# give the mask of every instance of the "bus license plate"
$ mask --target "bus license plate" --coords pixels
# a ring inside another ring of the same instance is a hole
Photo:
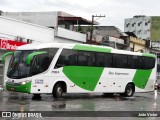
[[[14,88],[10,88],[11,92],[12,91],[16,90]]]

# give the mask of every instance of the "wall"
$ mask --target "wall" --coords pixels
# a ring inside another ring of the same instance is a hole
[[[56,36],[55,38],[55,42],[60,43],[83,43],[78,41],[67,39],[66,39]]]
[[[58,12],[12,12],[4,13],[1,15],[5,16],[18,19],[21,20],[32,23],[37,24],[48,27],[54,27],[53,34],[55,33],[56,34],[55,37],[57,36],[59,39],[59,41],[55,40],[51,41],[47,41],[50,39],[48,38],[43,38],[39,40],[34,41],[34,43],[37,42],[62,42],[62,41],[66,43],[66,42],[70,42],[76,41],[73,43],[78,42],[86,42],[86,35],[81,33],[72,31],[73,30],[73,26],[69,24],[68,23],[67,29],[62,29],[64,28],[58,27],[58,16],[68,16],[73,17],[73,15],[68,14],[64,12],[56,11]],[[62,27],[66,27],[64,26],[62,25]],[[68,29],[72,29],[70,30],[66,30]],[[66,41],[64,40],[65,38],[66,40]],[[39,36],[38,34],[37,36]],[[43,35],[43,32],[42,33]],[[72,41],[69,41],[70,40]]]
[[[18,36],[24,38],[30,39],[35,41],[44,42],[50,42],[54,41],[54,29],[49,28],[33,24],[21,21],[8,18],[2,17],[0,17],[0,33],[3,34],[7,34],[13,36]]]
[[[59,27],[58,28],[57,32],[55,36],[60,37],[63,39],[66,39],[77,42],[83,42],[81,43],[86,42],[86,34],[84,34],[77,32],[72,31]]]
[[[130,37],[130,47],[135,49],[133,50],[136,52],[146,51],[145,50],[146,46],[145,48],[146,41],[141,39],[138,39],[134,37]]]
[[[32,23],[44,26],[51,27],[56,27],[57,25],[57,14],[59,13],[55,12],[4,12],[3,11],[2,16],[6,16],[12,18],[13,18],[24,21],[31,23]]]
[[[132,32],[140,39],[150,39],[150,33],[151,21],[151,17],[139,17],[137,18],[133,18],[125,19],[124,30],[126,32]]]

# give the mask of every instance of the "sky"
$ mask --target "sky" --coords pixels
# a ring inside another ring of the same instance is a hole
[[[24,12],[49,11],[61,11],[66,12],[70,14],[90,20],[92,19],[92,15],[105,15],[105,17],[97,18],[94,19],[99,23],[100,26],[115,26],[124,31],[124,19],[131,18],[135,15],[157,16],[160,16],[160,1],[158,0],[0,0],[0,10],[4,12]]]

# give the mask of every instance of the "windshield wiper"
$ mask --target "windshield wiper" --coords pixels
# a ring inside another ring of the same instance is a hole
[[[15,73],[16,68],[11,68],[11,69],[8,74],[8,77],[13,77],[13,73]]]

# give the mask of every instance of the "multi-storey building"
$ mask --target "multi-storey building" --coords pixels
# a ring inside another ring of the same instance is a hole
[[[140,39],[149,40],[150,42],[150,52],[157,54],[157,75],[160,76],[160,16],[135,16],[132,18],[125,19],[124,30],[126,32],[132,32]],[[148,43],[147,40],[146,42]]]
[[[49,12],[2,12],[1,15],[7,17],[8,17],[20,20],[27,22],[32,23],[43,26],[51,28],[53,28],[55,32],[55,36],[54,37],[56,38],[54,42],[58,42],[77,43],[77,42],[84,43],[86,42],[86,34],[80,33],[79,30],[79,26],[82,25],[91,25],[92,23],[92,22],[81,17],[79,17],[60,11],[53,11]]]
[[[132,18],[125,19],[124,30],[126,32],[132,32],[140,39],[142,39],[154,41],[160,41],[160,16],[145,16],[139,15],[141,16],[135,16]]]

